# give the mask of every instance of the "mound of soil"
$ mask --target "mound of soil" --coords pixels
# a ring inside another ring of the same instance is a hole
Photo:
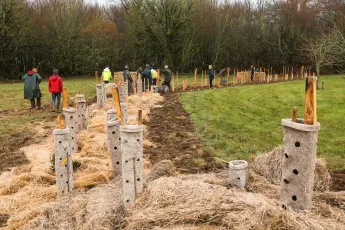
[[[345,170],[335,170],[331,172],[332,179],[331,190],[336,191],[345,191]]]
[[[146,124],[149,128],[147,138],[154,143],[155,146],[148,146],[144,148],[144,154],[148,157],[152,164],[156,164],[162,160],[171,160],[178,171],[186,173],[194,173],[214,171],[224,167],[218,163],[216,163],[210,153],[205,151],[201,139],[197,136],[195,128],[188,113],[183,108],[181,104],[178,100],[178,94],[171,94],[166,96],[165,100],[152,108],[149,115],[149,120]]]

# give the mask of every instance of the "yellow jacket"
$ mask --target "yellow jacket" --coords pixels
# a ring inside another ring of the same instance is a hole
[[[102,74],[103,79],[104,81],[108,81],[112,79],[112,75],[109,68],[105,68]]]

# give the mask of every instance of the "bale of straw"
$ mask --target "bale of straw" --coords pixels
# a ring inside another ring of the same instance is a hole
[[[75,181],[75,188],[90,188],[94,187],[99,184],[101,184],[108,183],[109,181],[112,177],[113,173],[110,171],[105,171],[101,172],[94,172],[96,173],[89,174],[82,176]]]
[[[282,147],[277,147],[271,151],[256,158],[251,166],[254,171],[260,175],[264,177],[274,184],[279,185],[281,180],[282,174],[282,163],[284,155],[284,151]],[[331,177],[329,172],[323,159],[317,159],[316,163],[314,185],[314,191],[320,191],[320,192],[329,190],[331,182]]]
[[[196,177],[192,178],[188,178],[183,177],[163,177],[149,183],[141,196],[130,210],[127,219],[128,224],[126,229],[143,229],[163,226],[167,228],[186,224],[201,225],[207,224],[221,226],[227,229],[325,229],[342,229],[344,225],[344,221],[340,219],[335,219],[331,217],[325,217],[317,215],[312,212],[302,212],[298,213],[284,210],[280,206],[278,201],[270,199],[260,194],[249,193],[242,190],[232,189],[228,189],[222,186],[206,183]]]
[[[146,182],[149,182],[157,179],[164,176],[172,176],[176,171],[176,170],[173,164],[170,160],[163,160],[154,165],[150,173],[147,175]]]

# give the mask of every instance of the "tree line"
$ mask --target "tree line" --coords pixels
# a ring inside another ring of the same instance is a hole
[[[132,71],[151,63],[160,67],[166,64],[174,70],[190,72],[195,68],[206,69],[209,64],[213,64],[217,70],[229,66],[234,69],[248,69],[251,65],[274,69],[274,73],[280,73],[283,67],[293,66],[296,71],[302,65],[319,73],[342,71],[345,65],[345,0],[184,0],[128,0],[114,1],[106,6],[88,4],[83,0],[0,0],[0,78],[16,78],[33,67],[38,67],[40,71],[49,73],[53,68],[57,68],[65,75],[90,75],[96,70],[100,70],[108,65],[113,71],[122,69],[127,63]]]

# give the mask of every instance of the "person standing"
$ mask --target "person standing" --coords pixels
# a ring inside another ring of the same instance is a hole
[[[111,79],[112,79],[112,75],[110,70],[108,65],[103,71],[102,76],[104,84],[108,84]]]
[[[212,82],[214,78],[214,69],[212,65],[209,65],[209,80],[210,88],[214,87],[212,86]]]
[[[132,95],[134,93],[133,88],[133,80],[129,71],[129,69],[128,65],[125,65],[125,69],[123,73],[123,77],[125,82],[128,82],[128,95]]]
[[[52,93],[52,106],[53,110],[51,111],[59,111],[60,107],[61,95],[62,90],[63,92],[63,84],[62,79],[58,74],[58,70],[56,69],[53,70],[53,75],[49,77],[48,88],[50,93]]]
[[[153,70],[153,67],[151,67],[152,82],[152,83],[155,87],[157,84],[157,72],[154,68]]]
[[[168,86],[170,92],[170,85],[172,73],[170,69],[169,70],[168,65],[165,65],[163,70],[161,70],[159,71],[163,74],[164,78],[164,81],[162,85],[164,85]]]
[[[40,90],[39,85],[41,81],[41,76],[37,73],[37,69],[35,68],[34,67],[31,71],[27,71],[29,72],[24,76],[23,75],[22,79],[24,82],[24,99],[29,99],[31,104],[31,108],[29,109],[34,109],[37,105],[37,109],[41,109],[41,99],[42,95]],[[36,102],[35,104],[35,100],[36,98]]]
[[[255,69],[253,65],[251,65],[250,72],[251,81],[253,84],[253,81]]]
[[[152,77],[150,69],[148,64],[146,64],[146,68],[145,69],[142,73],[143,90],[144,93],[147,90],[145,89],[150,89],[152,82]],[[144,84],[145,81],[145,86]]]

